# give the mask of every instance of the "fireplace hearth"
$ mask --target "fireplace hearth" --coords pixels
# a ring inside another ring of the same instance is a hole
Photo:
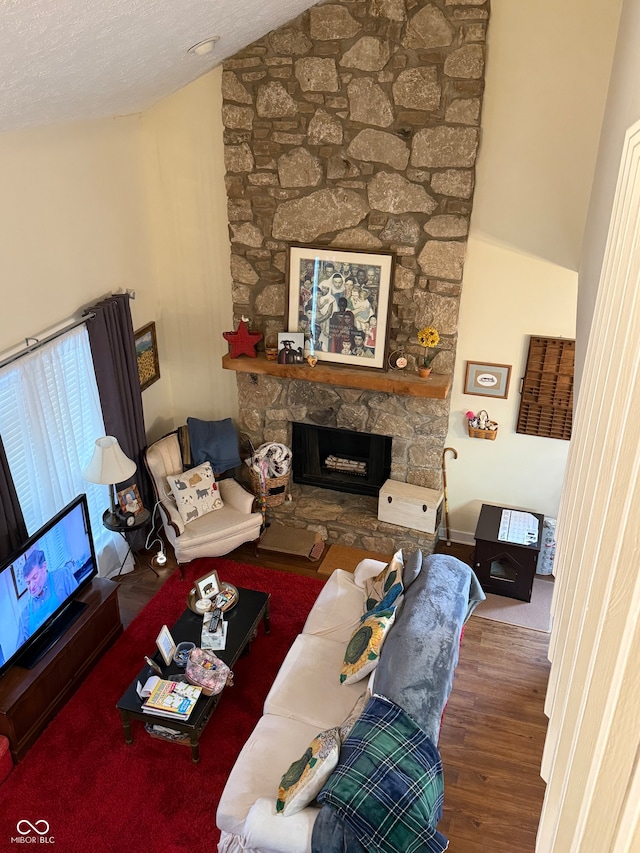
[[[292,426],[293,482],[355,494],[377,496],[381,486],[390,476],[392,437],[329,427],[322,427],[310,424],[294,422]]]

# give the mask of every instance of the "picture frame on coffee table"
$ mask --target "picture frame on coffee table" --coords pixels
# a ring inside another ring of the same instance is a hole
[[[288,287],[288,332],[303,332],[305,339],[305,351],[320,361],[359,367],[386,369],[386,353],[389,331],[395,252],[354,251],[292,244],[289,248],[287,269]]]
[[[206,575],[196,580],[195,585],[197,594],[197,598],[213,599],[220,591],[220,582],[216,571],[212,571]]]
[[[156,640],[156,644],[161,655],[167,667],[172,661],[176,648],[176,644],[166,624],[163,626]]]

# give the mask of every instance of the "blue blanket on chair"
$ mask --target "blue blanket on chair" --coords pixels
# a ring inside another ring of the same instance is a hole
[[[188,416],[187,421],[189,436],[192,466],[197,466],[207,461],[211,463],[214,474],[219,475],[241,464],[238,446],[238,434],[231,418],[214,421],[204,421]]]

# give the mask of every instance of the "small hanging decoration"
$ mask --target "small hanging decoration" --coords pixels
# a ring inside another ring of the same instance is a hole
[[[493,440],[495,440],[498,429],[498,423],[489,419],[487,411],[483,409],[476,414],[472,411],[467,411],[466,416],[468,424],[468,433],[470,437]]]
[[[247,322],[243,316],[235,332],[223,332],[223,336],[229,345],[229,353],[231,358],[236,358],[242,355],[246,355],[252,358],[257,358],[256,346],[263,336],[262,333],[255,331],[249,331]]]

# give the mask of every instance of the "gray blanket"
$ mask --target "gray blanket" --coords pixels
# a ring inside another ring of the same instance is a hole
[[[449,555],[435,554],[424,559],[421,572],[406,592],[403,606],[383,646],[374,681],[374,691],[396,702],[412,717],[434,744],[438,743],[441,717],[452,687],[454,671],[457,664],[461,630],[474,609],[486,597],[473,571],[468,565]]]
[[[485,596],[473,571],[468,565],[451,556],[437,554],[426,558],[418,575],[406,591],[404,601],[395,623],[384,643],[374,682],[374,692],[390,699],[406,711],[435,745],[438,741],[441,718],[451,690],[463,625]],[[323,805],[314,825],[312,840],[312,853],[365,853],[364,849],[329,805]]]

